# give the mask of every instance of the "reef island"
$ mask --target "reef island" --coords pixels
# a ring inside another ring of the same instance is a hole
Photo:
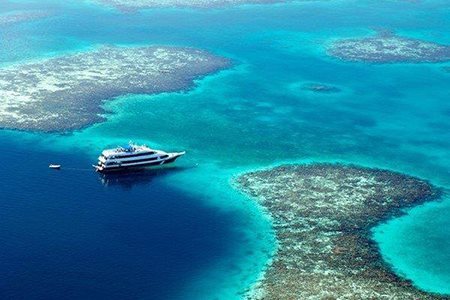
[[[327,51],[329,55],[339,58],[343,60],[368,62],[377,63],[397,63],[401,62],[408,63],[429,63],[442,62],[450,60],[450,46],[409,38],[398,36],[390,32],[379,32],[375,37],[348,39],[338,40],[331,44]]]
[[[272,217],[278,243],[278,251],[263,277],[248,294],[248,299],[441,299],[438,295],[428,294],[415,288],[411,282],[395,275],[383,261],[376,244],[371,240],[371,229],[385,219],[402,213],[402,209],[439,197],[441,192],[423,180],[390,171],[335,164],[313,164],[309,165],[286,165],[267,170],[251,172],[236,178],[235,184],[241,189],[255,198]]]
[[[99,49],[73,55],[69,55],[6,67],[0,69],[0,127],[11,129],[49,131],[66,131],[80,128],[103,119],[101,105],[104,100],[131,93],[138,94],[143,93],[147,94],[182,90],[192,86],[194,79],[227,67],[232,63],[227,59],[215,56],[207,52],[190,48],[162,47],[104,47]]]

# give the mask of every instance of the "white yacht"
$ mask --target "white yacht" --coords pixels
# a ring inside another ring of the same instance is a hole
[[[179,157],[185,154],[185,152],[177,152],[169,153],[159,150],[152,149],[144,145],[141,146],[130,143],[130,144],[112,149],[107,149],[102,152],[98,159],[98,164],[92,166],[99,172],[118,171],[126,169],[137,168],[141,168],[149,166],[154,166],[161,165],[173,162]]]

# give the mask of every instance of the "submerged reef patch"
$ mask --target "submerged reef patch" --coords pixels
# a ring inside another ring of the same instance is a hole
[[[35,11],[18,11],[9,13],[1,14],[0,15],[0,25],[6,25],[24,22],[40,19],[45,18],[51,15],[49,12],[41,11],[37,10]]]
[[[259,4],[270,3],[289,2],[289,0],[93,0],[116,8],[122,11],[133,11],[141,9],[161,7],[174,7],[207,8],[227,6],[245,4]]]
[[[450,46],[409,38],[401,37],[389,32],[383,32],[374,37],[364,38],[347,39],[339,40],[331,44],[327,51],[329,55],[345,60],[352,61],[359,61],[377,63],[398,63],[402,62],[407,63],[428,63],[442,62],[450,60]]]
[[[215,56],[204,51],[188,48],[164,47],[104,47],[97,50],[29,63],[16,65],[0,69],[0,127],[11,129],[49,131],[64,131],[77,129],[101,120],[101,101],[129,93],[142,94],[176,91],[192,86],[194,79],[229,66],[231,62],[227,59]]]
[[[275,257],[262,278],[248,295],[248,299],[440,299],[439,295],[429,294],[415,288],[411,282],[395,275],[383,261],[378,248],[371,238],[371,228],[387,218],[401,214],[403,208],[417,205],[431,199],[438,198],[441,192],[423,180],[390,171],[335,164],[313,164],[311,165],[286,165],[267,170],[250,172],[239,177],[235,180],[238,187],[255,198],[272,216],[275,230],[279,245]]]
[[[341,91],[342,90],[337,87],[333,86],[319,83],[306,83],[308,84],[304,84],[302,87],[303,90],[310,91],[316,93],[337,93]]]

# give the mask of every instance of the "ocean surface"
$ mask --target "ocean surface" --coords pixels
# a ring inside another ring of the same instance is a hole
[[[2,158],[0,175],[0,299],[239,299],[260,276],[276,245],[269,218],[250,200],[232,187],[232,178],[245,171],[288,162],[336,161],[389,169],[424,178],[445,190],[441,200],[406,211],[404,216],[389,221],[372,230],[385,261],[401,276],[411,279],[417,287],[431,292],[450,294],[450,198],[446,192],[450,187],[450,74],[442,68],[448,64],[375,64],[342,62],[326,55],[325,46],[339,38],[370,36],[378,29],[392,30],[400,35],[445,44],[450,44],[450,8],[447,1],[324,1],[284,4],[243,6],[219,9],[156,9],[125,13],[83,1],[35,1],[18,0],[0,2],[0,14],[26,10],[43,10],[52,13],[48,18],[13,24],[3,24],[0,28],[0,67],[90,50],[102,45],[171,45],[197,47],[233,59],[232,68],[199,80],[191,90],[155,95],[126,95],[104,103],[106,121],[72,133],[59,134],[0,131]],[[159,170],[119,176],[102,176],[89,169],[103,148],[125,143],[130,140],[169,150],[186,150],[187,154],[173,166]],[[320,83],[339,87],[340,93],[315,93],[301,88],[307,83]],[[48,163],[62,163],[62,171],[48,170]]]

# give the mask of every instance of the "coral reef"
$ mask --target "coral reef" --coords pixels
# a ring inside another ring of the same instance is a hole
[[[167,0],[169,1],[161,0],[94,0],[95,1],[111,6],[123,11],[131,11],[148,8],[161,7],[183,7],[202,8],[206,8],[226,6],[244,4],[259,4],[268,3],[287,2],[290,0]]]
[[[415,288],[410,282],[395,275],[383,261],[376,244],[371,240],[371,228],[385,219],[402,213],[403,208],[413,206],[438,197],[441,192],[426,182],[416,178],[389,171],[336,164],[314,164],[310,165],[286,165],[267,170],[257,171],[245,174],[237,178],[235,183],[241,189],[254,197],[272,216],[277,238],[279,243],[276,255],[262,278],[248,294],[249,299],[437,299],[441,296],[426,293]]]
[[[100,106],[103,100],[130,93],[153,93],[182,90],[191,86],[196,78],[229,66],[231,61],[210,54],[206,52],[189,48],[161,47],[105,47],[97,50],[29,63],[16,65],[0,69],[0,127],[12,129],[50,131],[65,131],[79,128],[102,120]]]
[[[328,49],[328,54],[335,57],[345,60],[354,61],[360,61],[376,63],[390,63],[407,62],[412,63],[435,62],[442,62],[450,60],[450,46],[409,38],[397,36],[395,34],[383,32],[374,37],[354,39],[345,39],[334,42]]]
[[[41,11],[36,11],[38,10],[34,11],[20,11],[9,13],[1,14],[0,17],[0,25],[5,25],[12,24],[29,21],[35,20],[47,17],[51,15],[49,12]]]
[[[327,84],[313,83],[303,84],[302,89],[305,90],[310,91],[316,93],[337,93],[341,91],[340,89],[334,86],[326,85]]]

